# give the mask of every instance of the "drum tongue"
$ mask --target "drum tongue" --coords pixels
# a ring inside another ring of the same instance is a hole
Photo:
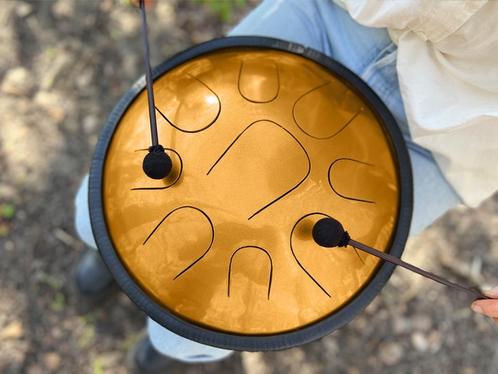
[[[470,294],[477,299],[491,299],[478,290],[458,284],[452,282],[442,277],[429,272],[415,266],[387,253],[382,252],[350,238],[349,234],[344,229],[341,223],[333,218],[323,218],[316,222],[312,231],[313,238],[318,245],[329,248],[336,247],[345,247],[350,246],[394,264],[402,267],[427,278],[439,283],[458,290],[466,292]]]

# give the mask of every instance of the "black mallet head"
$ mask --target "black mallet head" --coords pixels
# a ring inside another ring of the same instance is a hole
[[[343,247],[348,245],[350,238],[349,234],[345,230],[340,222],[332,218],[322,218],[314,224],[312,231],[312,235],[315,242],[319,245],[323,247]]]
[[[149,147],[149,153],[145,157],[143,161],[143,170],[147,176],[153,179],[163,179],[167,177],[170,173],[172,168],[172,161],[169,155],[164,152],[164,148],[160,145]]]

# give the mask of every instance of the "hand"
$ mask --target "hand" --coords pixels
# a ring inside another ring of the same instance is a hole
[[[155,0],[144,0],[145,8],[148,9],[152,8],[155,3]],[[140,7],[140,0],[129,0],[131,4],[137,7]]]
[[[477,313],[485,315],[494,319],[494,321],[498,323],[498,287],[496,287],[491,290],[483,292],[488,296],[494,298],[493,300],[485,299],[487,300],[479,300],[472,303],[471,308]]]

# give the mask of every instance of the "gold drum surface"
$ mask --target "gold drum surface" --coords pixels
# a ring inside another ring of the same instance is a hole
[[[154,82],[159,138],[173,162],[173,171],[165,180],[150,180],[142,170],[142,162],[150,142],[148,109],[145,89],[138,94],[119,121],[108,148],[104,164],[102,190],[103,210],[108,232],[118,256],[133,279],[152,299],[178,317],[212,330],[245,335],[277,334],[299,329],[332,315],[351,300],[371,280],[379,264],[377,259],[350,247],[326,249],[315,244],[311,235],[312,224],[327,215],[337,218],[356,240],[384,251],[388,250],[395,231],[399,207],[399,183],[395,158],[385,130],[370,107],[355,90],[334,74],[312,60],[285,51],[245,48],[207,53],[183,63],[159,77]]]

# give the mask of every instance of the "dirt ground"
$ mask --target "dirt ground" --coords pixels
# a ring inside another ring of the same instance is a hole
[[[17,1],[0,0],[0,373],[128,373],[129,364],[127,353],[143,332],[145,316],[120,292],[100,305],[90,305],[77,298],[71,283],[71,271],[86,248],[77,239],[73,224],[73,198],[83,175],[87,173],[94,147],[106,117],[120,96],[143,73],[138,14],[123,2],[102,0]],[[378,298],[348,326],[319,341],[291,350],[268,353],[238,353],[221,363],[191,366],[177,364],[172,373],[366,373],[498,373],[498,327],[489,320],[471,313],[467,297],[398,269]],[[448,213],[407,246],[404,258],[435,272],[462,282],[487,286],[498,283],[498,194],[476,209],[458,208]],[[154,64],[191,45],[223,34],[230,27],[197,1],[161,1],[150,17],[151,44]],[[252,4],[235,12],[230,23],[234,23]]]

